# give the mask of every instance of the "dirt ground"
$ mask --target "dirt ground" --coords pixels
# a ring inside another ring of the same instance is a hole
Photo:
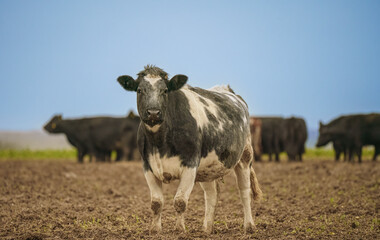
[[[204,212],[203,193],[198,183],[192,192],[186,214],[186,234],[174,231],[175,219],[173,200],[177,183],[164,185],[165,195],[165,206],[163,212],[163,232],[159,235],[149,235],[151,216],[149,191],[143,175],[141,162],[103,163],[93,163],[79,164],[69,161],[36,161],[0,161],[0,239],[380,239],[380,163],[367,160],[360,164],[308,159],[302,163],[274,162],[255,163],[254,166],[264,194],[263,201],[253,204],[253,211],[257,228],[255,233],[248,235],[243,234],[243,212],[233,174],[226,176],[221,184],[221,191],[216,212],[214,233],[210,235],[202,233],[202,224]]]

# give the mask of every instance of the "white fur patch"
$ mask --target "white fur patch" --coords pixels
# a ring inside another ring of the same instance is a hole
[[[218,119],[219,117],[217,111],[217,105],[212,101],[200,95],[195,92],[190,90],[186,84],[180,91],[182,91],[185,95],[188,100],[190,108],[190,112],[193,117],[196,121],[198,125],[201,129],[209,123],[209,120],[206,113],[206,109]],[[208,106],[204,105],[199,99],[203,99],[206,103],[207,101]],[[220,123],[217,127],[222,130],[222,124]]]
[[[227,96],[228,97],[232,100],[235,104],[236,105],[240,107],[242,106],[247,107],[247,104],[243,101],[237,96],[231,92],[230,91],[228,87],[229,86],[222,85],[218,85],[208,89],[211,91],[217,92]],[[239,105],[240,103],[241,105]]]
[[[161,158],[159,153],[157,149],[155,148],[153,153],[149,157],[149,163],[153,172],[153,173],[156,177],[162,181],[167,182],[168,179],[165,180],[165,176],[166,176],[170,175],[171,177],[169,181],[172,180],[179,179],[180,175],[181,175],[182,169],[181,162],[178,156],[168,158],[166,155]]]
[[[162,79],[160,76],[153,76],[149,74],[148,75],[144,77],[144,80],[148,81],[153,87],[156,83],[158,81]]]
[[[154,133],[158,131],[161,125],[158,124],[153,126],[153,127],[148,126],[150,125],[145,124],[145,127],[150,131]]]

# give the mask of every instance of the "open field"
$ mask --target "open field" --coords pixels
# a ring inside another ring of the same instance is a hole
[[[75,154],[57,161],[52,159],[38,160],[28,160],[24,157],[19,160],[1,158],[0,167],[0,239],[73,239],[77,238],[94,239],[275,239],[380,239],[380,162],[371,162],[367,156],[362,164],[341,162],[337,163],[330,158],[307,158],[303,163],[273,162],[263,162],[254,164],[264,195],[262,202],[252,204],[257,230],[253,235],[243,235],[243,213],[233,173],[227,176],[220,184],[221,191],[216,212],[214,235],[206,235],[201,230],[204,211],[203,193],[199,185],[196,185],[191,195],[186,216],[187,233],[180,233],[174,230],[175,214],[172,201],[177,184],[164,185],[165,205],[163,212],[163,233],[159,235],[149,235],[149,225],[151,218],[149,190],[143,176],[141,162],[101,163],[76,164]]]
[[[37,160],[70,160],[75,161],[77,153],[75,148],[67,149],[61,149],[41,150],[19,149],[0,149],[0,160]],[[334,151],[329,148],[307,148],[305,154],[303,155],[305,159],[334,159]],[[374,153],[374,147],[364,147],[362,154],[364,158],[371,158]],[[285,161],[287,157],[285,153],[281,153],[280,158]],[[266,153],[263,156],[264,161],[268,159]],[[113,157],[114,159],[115,152],[113,152]],[[341,155],[341,160],[343,157]]]

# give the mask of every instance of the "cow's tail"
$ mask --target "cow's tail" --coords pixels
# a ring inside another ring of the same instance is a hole
[[[260,200],[262,196],[262,192],[260,188],[256,174],[253,168],[253,166],[251,166],[250,169],[250,182],[252,193],[253,198],[255,201],[259,201]]]

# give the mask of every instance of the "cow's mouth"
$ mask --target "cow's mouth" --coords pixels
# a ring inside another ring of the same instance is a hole
[[[158,125],[162,123],[164,121],[161,119],[156,119],[158,118],[151,119],[147,118],[149,119],[144,119],[143,122],[148,125],[148,126],[153,127],[156,125]]]

